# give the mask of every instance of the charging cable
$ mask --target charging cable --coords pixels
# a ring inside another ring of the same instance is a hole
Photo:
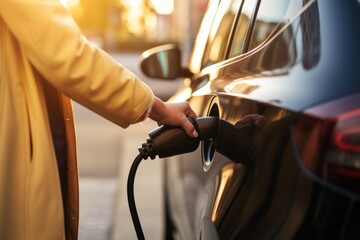
[[[194,126],[199,136],[196,138],[189,137],[181,127],[162,126],[150,132],[149,137],[146,142],[142,144],[142,147],[138,149],[140,153],[134,160],[129,172],[127,186],[128,203],[131,216],[138,240],[142,240],[145,239],[137,212],[134,194],[134,181],[137,169],[142,160],[148,159],[149,157],[153,160],[157,156],[161,158],[187,153],[194,151],[198,148],[200,141],[217,137],[218,131],[218,117],[209,117],[211,116],[194,119],[192,118],[188,118]]]

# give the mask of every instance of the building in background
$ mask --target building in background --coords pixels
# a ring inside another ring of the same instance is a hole
[[[207,5],[208,0],[61,0],[67,6],[85,35],[91,40],[103,48],[110,51],[142,51],[154,46],[160,45],[166,43],[178,43],[185,53],[189,53],[203,14]]]

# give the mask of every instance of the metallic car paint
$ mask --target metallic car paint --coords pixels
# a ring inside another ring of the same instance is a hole
[[[357,1],[318,0],[314,2],[298,17],[269,41],[259,46],[250,53],[210,66],[194,76],[191,81],[187,80],[176,96],[181,96],[182,92],[191,88],[194,94],[188,100],[199,117],[208,115],[212,104],[216,102],[219,117],[232,132],[230,140],[224,136],[220,144],[223,153],[215,152],[211,166],[204,171],[200,149],[176,159],[164,162],[173,172],[167,175],[170,189],[174,171],[183,185],[170,193],[180,197],[170,196],[170,213],[176,226],[185,222],[181,227],[186,227],[187,239],[199,239],[213,231],[212,225],[206,228],[210,232],[204,232],[204,225],[208,224],[210,218],[217,231],[216,239],[359,239],[360,209],[359,198],[349,197],[323,183],[317,181],[302,168],[298,147],[292,134],[293,124],[299,113],[313,106],[360,91],[360,47],[360,28],[355,24],[360,22],[360,7]],[[236,132],[244,121],[251,129],[242,133],[241,137],[249,139],[248,154],[241,156],[233,154],[241,141],[236,142]],[[180,209],[186,211],[186,219],[181,219],[176,207],[182,204],[186,205]]]

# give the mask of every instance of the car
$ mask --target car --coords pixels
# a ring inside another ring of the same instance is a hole
[[[210,0],[194,43],[192,53],[187,64],[183,64],[182,51],[177,44],[167,44],[145,51],[142,56],[141,69],[149,77],[168,81],[183,78],[182,84],[168,102],[188,101],[199,117],[218,117],[217,135],[203,141],[195,151],[170,157],[164,161],[165,186],[164,197],[166,239],[360,239],[360,26],[360,3],[356,0]]]

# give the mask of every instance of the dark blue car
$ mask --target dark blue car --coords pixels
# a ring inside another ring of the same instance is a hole
[[[174,45],[161,46],[145,52],[141,67],[149,77],[168,79],[184,78],[183,84],[170,101],[188,100],[199,117],[214,116],[219,117],[219,129],[216,137],[202,142],[196,151],[165,160],[165,181],[166,235],[167,239],[296,239],[360,239],[360,2],[355,0],[210,0],[187,67],[181,66],[181,51]]]

